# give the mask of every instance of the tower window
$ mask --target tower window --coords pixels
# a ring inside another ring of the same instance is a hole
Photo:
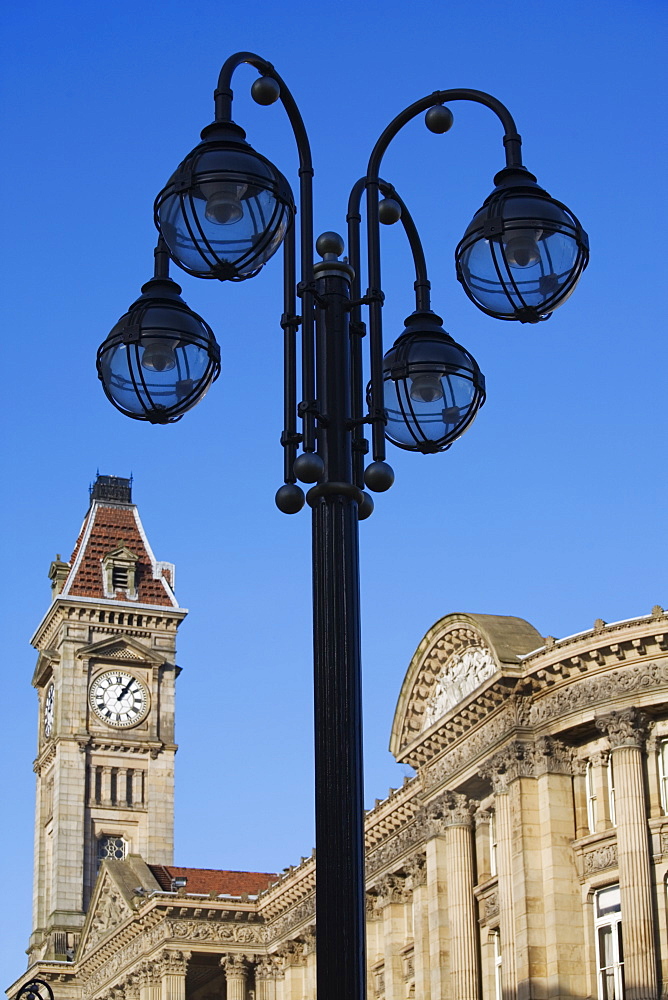
[[[108,836],[106,835],[98,838],[98,851],[97,853],[98,867],[103,860],[124,860],[127,855],[127,844],[123,837]]]
[[[109,553],[102,559],[102,567],[105,596],[113,598],[121,591],[127,599],[137,600],[137,567],[138,557],[125,546],[120,546]]]

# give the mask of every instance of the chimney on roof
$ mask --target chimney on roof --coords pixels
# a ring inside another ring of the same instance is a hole
[[[132,477],[126,478],[98,474],[95,481],[90,488],[90,501],[97,501],[128,505],[132,505]]]

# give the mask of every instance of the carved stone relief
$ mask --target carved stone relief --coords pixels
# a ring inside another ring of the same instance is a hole
[[[490,650],[480,645],[473,645],[454,653],[447,659],[425,706],[422,721],[422,731],[427,729],[496,672],[497,667]]]
[[[611,749],[616,749],[622,747],[633,747],[643,749],[649,728],[649,718],[635,707],[631,707],[620,711],[614,711],[598,716],[595,720],[598,729],[607,735],[609,740]]]

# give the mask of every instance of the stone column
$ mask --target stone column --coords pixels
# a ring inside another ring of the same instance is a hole
[[[191,956],[191,952],[175,951],[169,951],[165,950],[160,957],[159,967],[161,979],[161,1000],[186,1000],[186,979],[187,965]]]
[[[479,985],[480,981],[478,935],[473,889],[474,883],[472,810],[477,803],[471,803],[464,794],[445,793],[444,816],[449,876],[449,904],[451,924],[451,968],[452,996],[460,1000],[479,1000]]]
[[[656,1000],[658,992],[656,941],[652,894],[652,874],[643,771],[643,751],[648,725],[648,719],[634,707],[620,711],[614,711],[595,720],[599,729],[608,735],[615,773],[618,864],[619,871],[624,954],[625,1000]]]
[[[426,858],[422,854],[411,857],[405,867],[409,878],[412,891],[413,923],[415,983],[415,997],[421,1000],[430,1000],[429,933],[428,916]]]
[[[220,964],[223,968],[225,972],[227,989],[227,1000],[246,1000],[247,990],[246,988],[249,969],[249,965],[245,956],[232,954],[224,956],[220,960]]]
[[[256,1000],[276,1000],[276,987],[277,969],[275,964],[269,956],[256,957],[255,964],[255,978]]]
[[[127,795],[128,773],[128,769],[119,767],[116,774],[116,804],[119,806],[127,806]]]
[[[375,887],[377,895],[378,905],[382,913],[383,927],[384,963],[385,1000],[404,1000],[404,986],[403,965],[401,950],[405,944],[405,915],[404,908],[408,898],[404,877],[397,874],[389,874],[381,877],[376,883]]]
[[[649,814],[650,818],[660,817],[663,813],[661,802],[661,790],[660,786],[661,780],[659,762],[660,742],[653,732],[647,739],[646,745],[647,755],[648,788],[649,792]]]
[[[570,748],[552,737],[538,737],[534,742],[533,756],[537,787],[542,887],[542,906],[545,929],[545,975],[548,997],[562,1000],[587,994],[584,948],[585,929],[583,919],[581,892],[572,844],[576,825],[573,789],[574,754]]]
[[[161,1000],[161,981],[159,972],[154,963],[149,962],[144,964],[140,967],[139,974],[139,990],[140,1000]]]
[[[517,997],[517,980],[514,943],[515,939],[515,927],[512,861],[512,822],[508,786],[510,777],[503,750],[481,768],[481,774],[491,780],[494,793],[494,806],[497,843],[497,867],[499,910],[499,930],[502,961],[501,970],[503,997],[513,998]]]
[[[436,799],[426,805],[425,810],[427,883],[426,888],[428,915],[430,984],[431,997],[441,1000],[450,996],[449,981],[450,959],[450,929],[448,903],[449,876],[442,805],[441,799]]]
[[[109,766],[102,766],[101,771],[101,789],[100,804],[104,806],[112,806],[112,794],[111,790],[112,768]]]
[[[132,774],[132,805],[135,807],[139,807],[143,805],[143,771],[139,768],[134,768]]]

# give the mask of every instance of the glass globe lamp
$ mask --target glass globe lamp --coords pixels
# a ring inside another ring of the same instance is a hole
[[[199,315],[192,311],[180,297],[181,287],[168,277],[151,278],[142,288],[142,294],[116,324],[97,352],[97,368],[105,393],[114,406],[129,417],[154,423],[173,423],[202,399],[220,372],[220,351],[211,328]]]
[[[587,236],[577,219],[566,206],[550,197],[536,182],[536,178],[526,168],[506,168],[495,176],[495,189],[474,217],[456,250],[457,275],[467,294],[482,311],[498,319],[535,323],[545,319],[571,295],[588,261],[589,253]]]
[[[384,409],[387,420],[386,437],[399,448],[428,454],[447,450],[469,427],[485,400],[485,379],[472,355],[442,329],[442,319],[431,312],[416,312],[407,318],[405,331],[386,354],[383,363],[384,389]]]
[[[254,276],[278,249],[294,217],[294,201],[288,182],[271,162],[256,152],[245,140],[245,132],[232,122],[211,124],[201,132],[203,141],[185,158],[156,199],[154,208],[155,222],[173,260],[187,272],[198,277],[238,281]]]

